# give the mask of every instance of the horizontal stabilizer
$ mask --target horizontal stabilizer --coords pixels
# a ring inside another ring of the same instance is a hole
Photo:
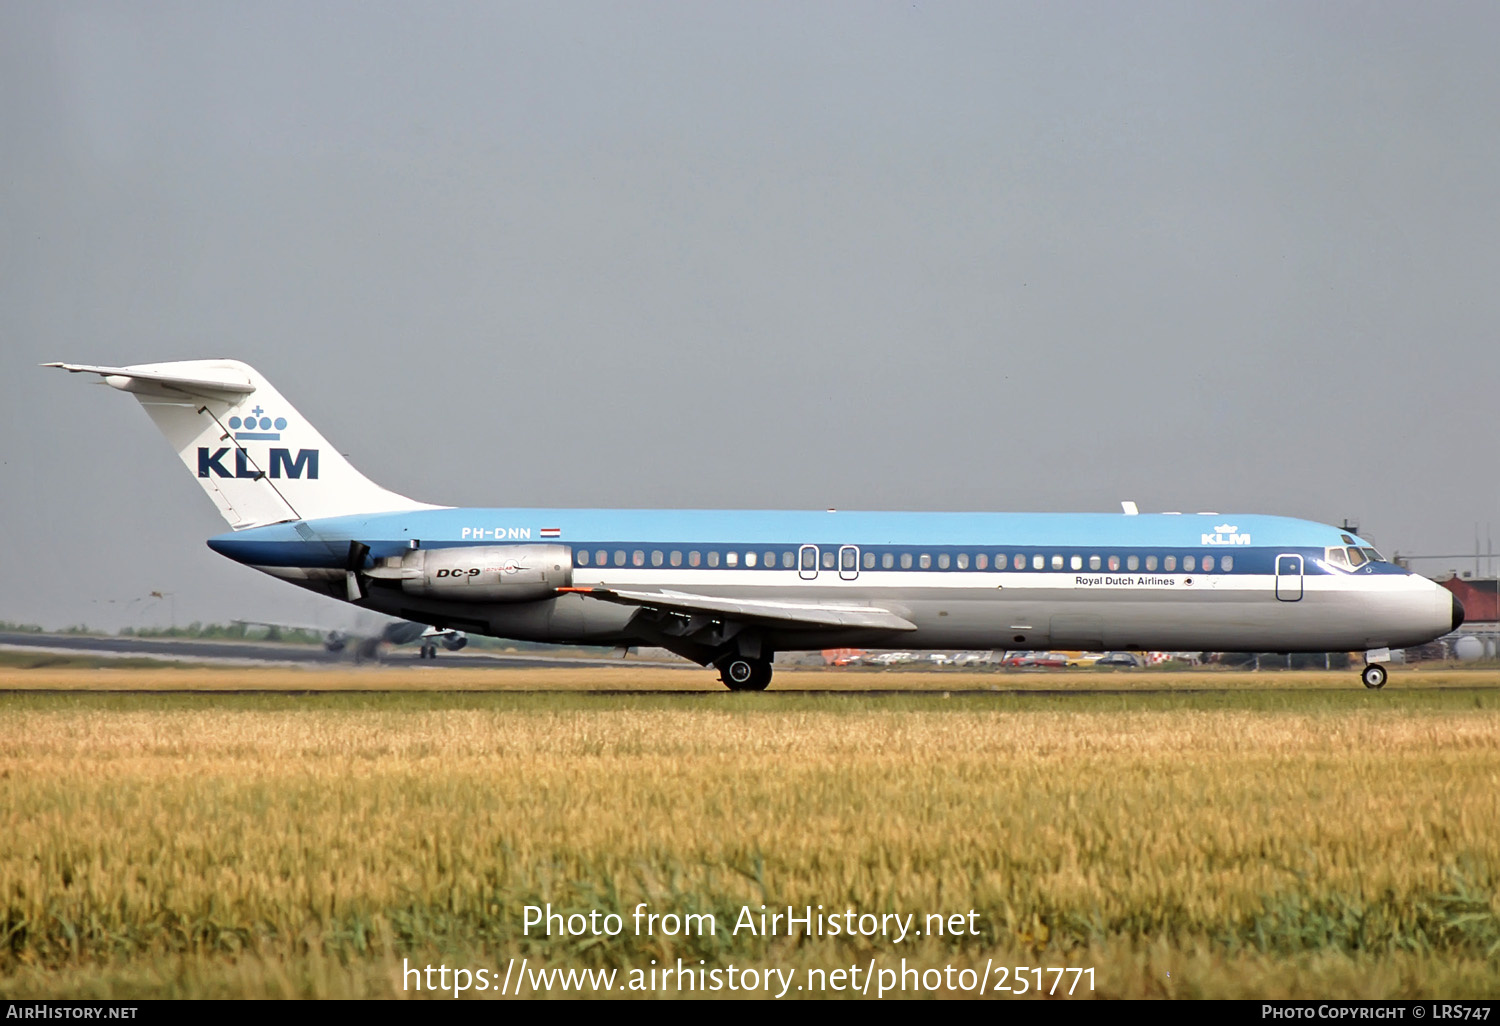
[[[881,607],[722,598],[670,591],[631,591],[602,588],[572,587],[557,589],[620,604],[687,614],[704,614],[720,619],[737,619],[815,627],[836,627],[909,631],[916,630],[915,624]]]
[[[108,383],[125,391],[163,391],[169,389],[182,393],[186,396],[195,395],[211,398],[222,395],[245,395],[255,391],[256,385],[245,375],[227,368],[215,370],[212,375],[198,374],[187,376],[165,372],[152,367],[115,367],[52,362],[41,366],[59,368],[74,373],[86,372],[102,375]]]

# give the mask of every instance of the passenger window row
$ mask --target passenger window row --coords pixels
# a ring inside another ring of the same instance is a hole
[[[1215,556],[1171,555],[1122,556],[1038,554],[980,553],[898,553],[864,550],[860,561],[865,570],[882,569],[926,569],[1027,570],[1059,570],[1119,571],[1174,572],[1180,567],[1185,572],[1196,572],[1201,561],[1202,572],[1214,572],[1216,565]],[[792,550],[775,551],[701,550],[613,550],[575,550],[575,560],[579,566],[649,566],[732,568],[797,569],[799,556]],[[841,571],[854,571],[854,547],[822,547],[820,558],[814,555],[814,547],[803,547],[802,570],[834,570],[843,551]],[[1347,561],[1341,549],[1327,549],[1330,560],[1343,567],[1357,566],[1366,561],[1358,548],[1350,548]],[[1235,557],[1225,554],[1216,561],[1219,572],[1232,572]]]

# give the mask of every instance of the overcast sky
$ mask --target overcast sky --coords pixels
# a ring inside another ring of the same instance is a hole
[[[15,3],[0,5],[0,620],[103,626],[254,617],[345,622],[345,609],[228,562],[202,544],[226,525],[131,397],[36,365],[46,360],[123,363],[229,356],[253,363],[368,476],[406,495],[456,505],[1043,510],[1217,510],[1356,520],[1387,551],[1465,553],[1500,517],[1500,5],[1485,3],[470,3]]]

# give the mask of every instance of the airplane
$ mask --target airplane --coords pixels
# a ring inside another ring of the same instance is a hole
[[[459,651],[469,643],[465,632],[443,629],[412,621],[392,621],[383,625],[377,634],[360,634],[313,625],[253,620],[234,620],[235,623],[324,635],[323,645],[326,651],[335,654],[343,652],[351,642],[355,643],[356,661],[373,658],[380,644],[402,645],[417,641],[421,642],[417,656],[421,659],[436,659],[438,643],[450,651]]]
[[[1385,650],[1424,644],[1459,627],[1464,609],[1449,591],[1390,562],[1351,531],[1304,520],[1265,515],[1142,514],[1128,501],[1120,514],[842,512],[504,508],[453,508],[421,502],[382,488],[361,474],[252,367],[236,360],[195,360],[119,367],[63,363],[43,365],[96,376],[137,399],[232,528],[206,542],[217,553],[298,586],[402,619],[483,635],[578,645],[657,645],[717,671],[731,691],[760,691],[770,683],[775,652],[849,648],[1052,650],[1367,651],[1361,681],[1371,689],[1386,685]]]

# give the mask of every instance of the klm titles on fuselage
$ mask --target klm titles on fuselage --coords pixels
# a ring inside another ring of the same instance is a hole
[[[234,448],[233,471],[222,463],[232,450],[228,447],[221,447],[215,450],[205,447],[198,447],[198,478],[208,477],[251,479],[267,476],[271,478],[317,479],[319,475],[319,449],[298,449],[295,458],[287,448],[273,448],[269,449],[269,465],[266,472],[250,464],[247,450],[238,447]]]
[[[1202,533],[1200,545],[1251,545],[1251,537],[1250,533],[1237,533],[1237,526],[1226,523],[1215,527],[1213,533]]]

